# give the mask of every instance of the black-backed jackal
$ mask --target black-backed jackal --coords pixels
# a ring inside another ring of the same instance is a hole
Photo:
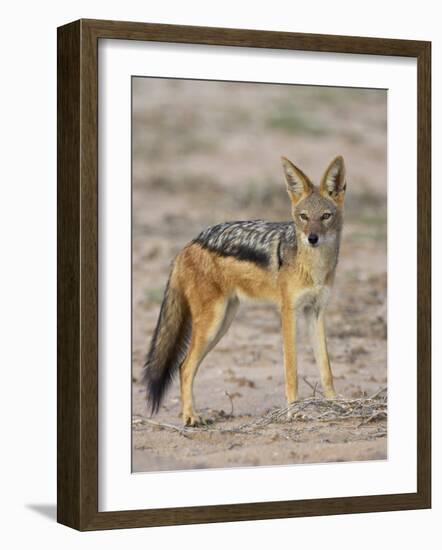
[[[143,376],[152,413],[157,412],[166,389],[177,371],[180,375],[183,422],[187,425],[197,425],[201,420],[193,408],[193,381],[199,365],[227,331],[234,317],[242,297],[271,300],[279,306],[281,314],[284,352],[285,391],[288,404],[297,400],[296,329],[297,316],[303,312],[309,321],[313,347],[325,396],[332,399],[335,395],[325,333],[324,315],[337,264],[343,220],[343,205],[346,186],[344,160],[339,155],[329,165],[318,187],[314,186],[306,175],[286,158],[282,158],[287,189],[291,202],[292,222],[269,222],[260,220],[228,222],[208,228],[185,247],[174,260],[144,369]]]

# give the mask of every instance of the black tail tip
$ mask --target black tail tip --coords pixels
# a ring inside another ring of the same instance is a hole
[[[162,398],[162,393],[160,388],[158,384],[150,384],[146,390],[147,404],[150,415],[153,416],[157,414],[159,410],[161,404]]]
[[[153,416],[158,413],[164,394],[165,390],[165,382],[161,376],[159,379],[152,377],[152,373],[149,368],[148,370],[147,365],[144,367],[143,380],[146,387],[146,395],[147,405],[150,415]]]

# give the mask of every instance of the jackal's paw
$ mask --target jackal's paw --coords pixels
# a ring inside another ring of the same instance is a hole
[[[335,399],[338,397],[336,391],[333,389],[326,389],[328,390],[324,390],[324,397],[327,399]]]
[[[202,426],[206,425],[206,421],[200,416],[193,413],[194,414],[183,414],[183,422],[185,426],[190,427],[195,427]]]

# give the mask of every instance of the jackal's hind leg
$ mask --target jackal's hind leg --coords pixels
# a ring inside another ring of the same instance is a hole
[[[185,425],[195,426],[204,423],[199,415],[195,413],[193,405],[193,381],[199,366],[203,359],[216,345],[228,329],[234,317],[238,304],[237,299],[227,300],[223,297],[211,303],[206,304],[204,310],[198,311],[192,318],[192,337],[188,354],[181,368],[180,373],[182,408],[183,421]]]
[[[222,320],[219,324],[218,330],[216,334],[210,342],[205,351],[203,358],[213,349],[227,332],[231,324],[235,317],[237,310],[239,306],[239,301],[236,296],[229,299],[226,304],[225,309],[224,316]]]

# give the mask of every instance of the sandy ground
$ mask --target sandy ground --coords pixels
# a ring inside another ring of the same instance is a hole
[[[368,397],[387,385],[386,259],[386,93],[380,91],[175,81],[156,79],[134,79],[133,95],[133,471],[144,471],[385,459],[387,455],[387,419],[364,423],[356,419],[325,422],[294,420],[289,423],[271,424],[249,433],[235,433],[234,428],[259,418],[273,408],[285,406],[279,312],[271,305],[259,303],[243,303],[229,332],[203,362],[195,381],[194,391],[197,410],[214,421],[210,430],[181,431],[149,424],[144,390],[139,381],[144,358],[155,326],[171,260],[182,247],[208,225],[228,220],[257,218],[289,220],[289,205],[283,181],[279,157],[286,154],[316,182],[333,156],[343,153],[348,169],[346,220],[336,281],[327,314],[328,338],[336,389],[344,398]],[[300,399],[311,398],[319,377],[305,329],[302,325],[299,350]],[[179,380],[175,381],[154,421],[180,427]]]

